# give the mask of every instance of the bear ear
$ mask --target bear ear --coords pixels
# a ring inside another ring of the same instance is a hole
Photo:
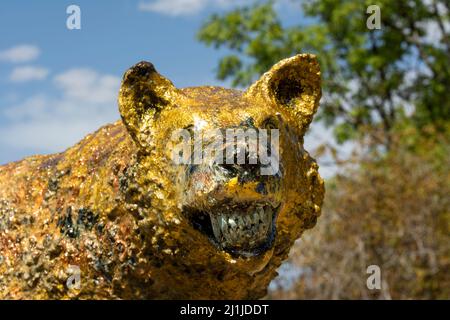
[[[125,125],[134,140],[141,148],[145,149],[149,146],[150,131],[152,123],[163,109],[174,104],[178,91],[172,83],[167,79],[159,74],[151,63],[143,61],[133,66],[125,72],[120,89],[118,101],[120,114]]]
[[[275,65],[247,90],[246,96],[258,99],[262,99],[262,103],[269,101],[272,105],[281,106],[291,111],[298,120],[302,131],[306,131],[319,105],[319,101],[321,97],[321,85],[320,68],[315,55],[309,54],[300,54],[293,57],[282,60]]]

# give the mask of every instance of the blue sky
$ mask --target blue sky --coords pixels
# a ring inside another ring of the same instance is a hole
[[[225,52],[209,48],[198,42],[195,37],[197,31],[211,13],[226,11],[250,1],[236,0],[133,0],[111,1],[102,0],[52,1],[2,1],[0,5],[0,164],[17,160],[36,153],[51,153],[65,150],[90,132],[109,122],[119,119],[116,100],[121,76],[128,67],[141,60],[151,61],[160,73],[172,80],[177,87],[204,85],[229,85],[215,79],[214,73],[218,60]],[[69,30],[66,26],[67,15],[66,8],[72,4],[78,5],[81,10],[81,30]],[[285,0],[278,7],[284,23],[298,23],[302,18],[300,10],[292,10],[292,4]],[[310,139],[317,140],[317,135]]]

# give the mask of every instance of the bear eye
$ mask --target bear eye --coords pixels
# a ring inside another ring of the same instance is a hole
[[[276,119],[271,117],[266,119],[262,122],[262,128],[267,129],[278,129],[279,127],[279,123],[278,119]]]
[[[189,132],[191,135],[191,137],[194,133],[194,125],[192,124],[189,125],[183,128],[185,130],[189,131]]]

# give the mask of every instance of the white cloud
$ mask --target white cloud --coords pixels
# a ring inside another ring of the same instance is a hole
[[[120,80],[118,77],[110,75],[102,75],[91,69],[85,68],[81,69],[71,69],[55,77],[54,82],[58,88],[59,88],[66,94],[67,98],[92,103],[110,103],[116,101]]]
[[[58,95],[38,94],[27,99],[4,110],[0,115],[6,119],[8,124],[0,128],[0,145],[20,150],[28,149],[43,153],[62,151],[82,139],[85,135],[94,131],[103,125],[118,120],[119,116],[116,100],[120,84],[120,78],[112,75],[98,73],[94,70],[87,68],[83,69],[72,69],[53,77],[53,84],[60,90]]]
[[[39,48],[33,45],[29,45],[23,44],[25,45],[20,45],[1,51],[0,52],[0,61],[15,63],[27,62],[31,61],[35,59],[39,56],[40,52]]]
[[[149,11],[163,14],[173,16],[190,15],[195,14],[202,10],[207,4],[208,0],[157,0],[152,2],[143,2],[139,3],[139,10],[144,11]]]
[[[150,2],[139,2],[138,9],[141,11],[145,11],[158,13],[171,16],[183,16],[194,15],[205,9],[207,7],[218,7],[223,8],[235,6],[240,4],[244,4],[249,1],[239,0],[154,0]]]
[[[49,72],[49,70],[45,68],[41,67],[31,66],[20,66],[22,67],[18,67],[14,68],[9,77],[10,82],[25,82],[35,80],[42,80],[46,78]]]

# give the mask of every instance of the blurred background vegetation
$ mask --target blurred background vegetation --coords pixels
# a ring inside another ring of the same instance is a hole
[[[345,158],[339,157],[339,144],[325,143],[311,153],[318,159],[327,151],[332,156],[338,173],[326,182],[327,190],[324,208],[315,228],[306,232],[294,247],[286,266],[295,272],[287,279],[278,278],[272,285],[267,298],[324,299],[450,299],[450,58],[450,2],[446,0],[373,1],[351,0],[292,0],[293,10],[300,10],[304,19],[296,25],[284,25],[276,11],[277,1],[259,1],[223,14],[210,16],[199,31],[197,39],[209,46],[224,49],[228,53],[218,62],[217,79],[230,79],[235,87],[245,87],[281,59],[303,52],[316,53],[322,66],[323,96],[317,121],[332,129],[336,143],[352,141],[353,153]],[[382,290],[368,290],[366,268],[375,264],[381,267]],[[365,24],[369,16],[365,9],[374,4],[381,8],[381,29],[369,30]]]

